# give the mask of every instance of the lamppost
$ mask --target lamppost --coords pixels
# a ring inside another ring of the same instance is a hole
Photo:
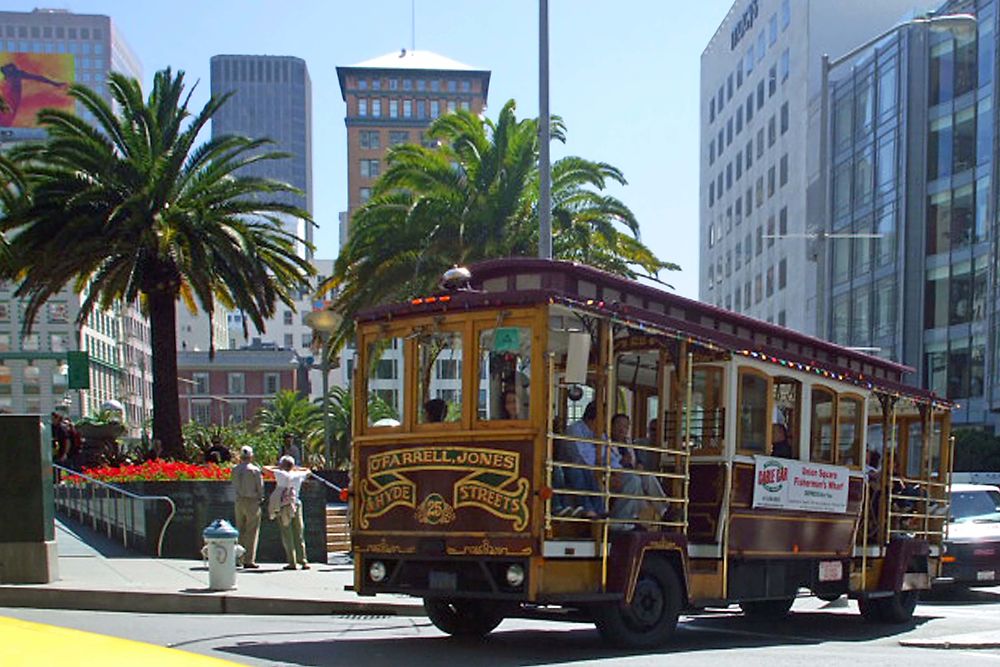
[[[339,328],[343,317],[331,310],[315,310],[306,314],[304,318],[305,323],[320,340],[321,347],[322,401],[324,436],[324,453],[327,464],[333,469],[331,425],[329,411],[329,396],[328,375],[330,368],[329,352],[327,348],[331,335]]]
[[[835,237],[828,232],[832,228],[831,199],[831,172],[829,162],[829,145],[831,130],[829,119],[830,115],[829,77],[832,70],[902,29],[918,25],[926,25],[930,28],[941,30],[975,30],[977,26],[976,16],[969,14],[945,14],[947,15],[917,17],[897,24],[834,59],[824,53],[821,58],[821,111],[820,124],[821,130],[819,155],[821,171],[823,211],[821,219],[823,226],[816,238],[822,240]],[[827,338],[826,294],[827,270],[827,257],[828,247],[824,247],[816,252],[817,262],[816,299],[817,307],[816,317],[817,335],[822,338]]]

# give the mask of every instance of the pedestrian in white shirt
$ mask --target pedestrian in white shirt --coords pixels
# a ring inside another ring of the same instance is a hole
[[[267,467],[274,472],[276,487],[269,500],[269,515],[272,520],[277,518],[283,546],[288,563],[283,569],[294,570],[298,564],[303,569],[310,569],[306,558],[302,504],[299,497],[302,482],[312,474],[308,469],[295,466],[295,461],[290,455],[281,456],[278,467]]]

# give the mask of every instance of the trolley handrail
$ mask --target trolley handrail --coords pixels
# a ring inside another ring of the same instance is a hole
[[[176,512],[176,506],[174,502],[170,497],[163,495],[141,495],[107,482],[99,480],[84,473],[53,463],[52,467],[68,475],[82,478],[97,485],[111,490],[126,496],[143,502],[152,501],[166,501],[171,509],[162,527],[158,538],[156,556],[162,558],[162,546],[165,532]]]

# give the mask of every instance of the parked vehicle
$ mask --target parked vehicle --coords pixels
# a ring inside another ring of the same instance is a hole
[[[952,484],[950,491],[951,507],[942,565],[941,577],[935,583],[955,584],[971,586],[989,586],[1000,584],[1000,490],[996,486],[968,484]]]

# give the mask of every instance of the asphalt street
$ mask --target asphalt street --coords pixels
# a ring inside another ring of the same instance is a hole
[[[473,642],[454,640],[443,635],[424,618],[361,616],[273,616],[137,614],[56,610],[0,609],[1,615],[128,638],[217,657],[248,665],[372,666],[379,665],[434,666],[445,664],[489,665],[620,664],[722,665],[768,664],[818,667],[853,663],[915,666],[949,664],[1000,666],[1000,649],[948,650],[907,647],[899,643],[904,640],[940,638],[980,631],[995,631],[1000,623],[1000,587],[940,596],[921,604],[912,624],[899,628],[872,626],[862,621],[854,605],[843,600],[829,604],[813,599],[799,599],[790,617],[778,624],[750,622],[732,610],[717,610],[683,618],[672,645],[654,652],[632,653],[606,648],[591,625],[509,619],[485,640]]]

